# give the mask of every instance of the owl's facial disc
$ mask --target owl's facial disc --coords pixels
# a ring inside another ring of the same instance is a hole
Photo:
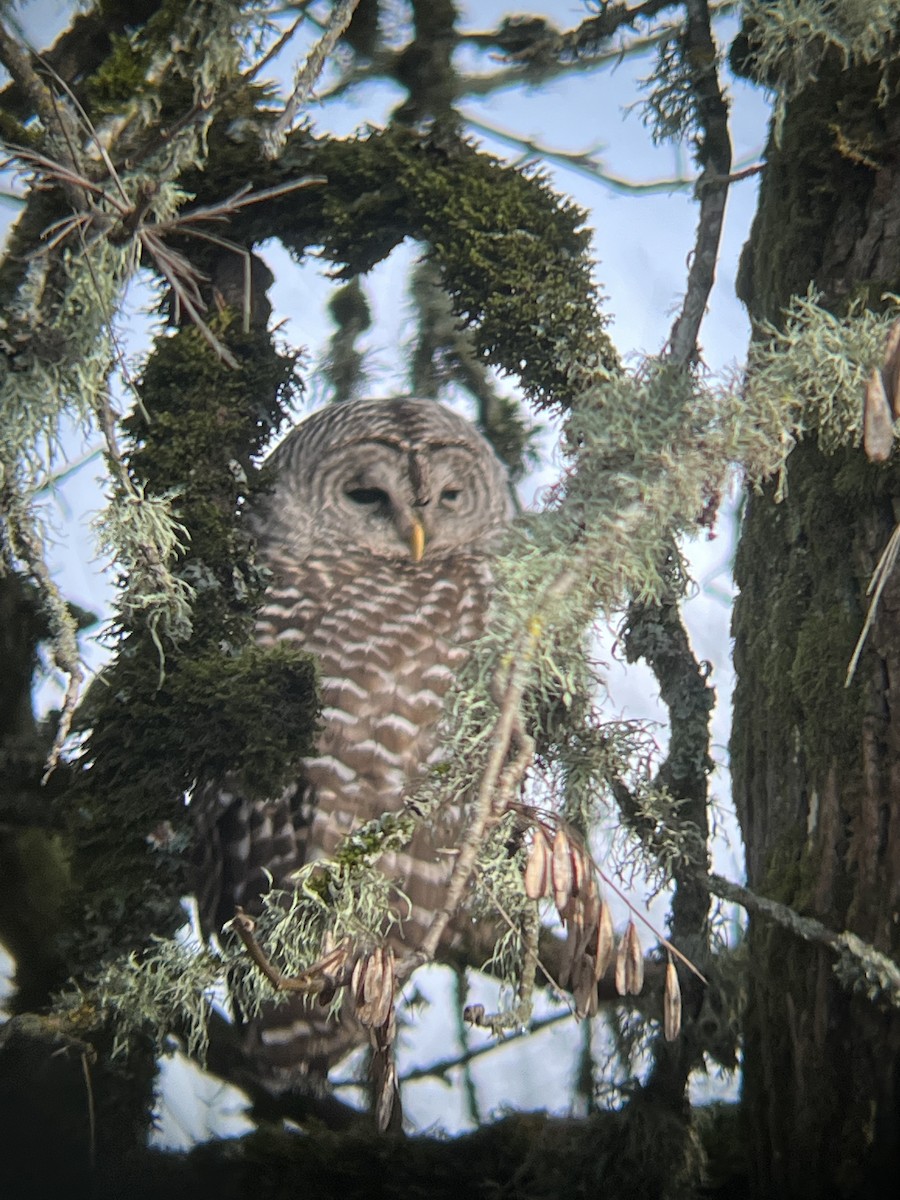
[[[396,534],[398,544],[405,547],[413,562],[420,562],[424,555],[427,539],[424,523],[403,499],[382,488],[350,486],[345,492],[346,497],[359,509],[368,533],[374,536],[378,544],[369,548],[379,548],[383,540]]]
[[[354,443],[354,459],[348,464],[346,449],[324,454],[317,465],[321,476],[327,480],[326,526],[336,545],[349,543],[357,549],[416,562],[438,555],[467,550],[497,518],[488,506],[491,484],[476,456],[464,445],[440,443],[417,446],[388,438]]]

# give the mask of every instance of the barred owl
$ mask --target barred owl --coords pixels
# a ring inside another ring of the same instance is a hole
[[[494,541],[513,513],[507,474],[486,441],[461,417],[431,400],[399,398],[343,403],[318,411],[291,433],[269,459],[277,472],[273,492],[252,519],[258,542],[258,558],[272,573],[255,634],[264,647],[286,639],[317,655],[321,665],[322,727],[315,756],[304,760],[298,784],[275,802],[251,805],[229,796],[216,834],[220,851],[217,926],[231,917],[237,904],[251,910],[269,886],[289,886],[290,874],[306,861],[332,854],[345,834],[383,812],[399,809],[438,752],[437,729],[445,696],[471,642],[484,629]],[[248,1028],[256,1059],[287,1082],[303,1071],[323,1073],[353,1041],[353,1032],[327,1027],[323,1012],[294,998]],[[440,903],[450,861],[422,829],[402,853],[382,856],[379,866],[412,903],[402,927],[405,941],[414,946]]]

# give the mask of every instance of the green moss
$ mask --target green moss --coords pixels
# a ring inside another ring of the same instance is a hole
[[[161,124],[184,115],[192,104],[191,85],[183,72],[169,70],[151,82],[147,76],[156,59],[181,55],[186,59],[197,52],[197,44],[204,34],[202,5],[193,4],[188,0],[164,0],[160,5],[147,5],[144,12],[133,11],[126,23],[128,34],[110,34],[110,51],[86,82],[86,99],[90,115],[94,119],[127,111],[143,100],[160,107],[164,115]],[[106,14],[113,23],[122,6],[114,3],[100,6],[110,11]]]
[[[181,576],[202,594],[202,603],[195,605],[192,650],[211,641],[231,648],[242,643],[265,584],[250,562],[248,537],[236,519],[239,502],[251,500],[268,482],[253,463],[285,415],[296,391],[296,356],[278,353],[264,332],[240,333],[227,322],[219,321],[219,330],[240,366],[236,371],[219,361],[196,329],[185,329],[175,336],[160,338],[139,385],[144,412],[137,412],[125,423],[134,441],[129,461],[139,478],[149,481],[156,493],[177,492],[176,514],[190,533],[190,544],[179,568]]]
[[[277,235],[298,258],[317,244],[346,278],[367,272],[407,237],[424,243],[458,314],[468,324],[481,361],[520,378],[527,400],[542,405],[567,405],[588,379],[616,366],[616,354],[603,326],[583,210],[555,193],[540,174],[507,166],[451,134],[423,135],[395,125],[354,139],[312,139],[305,130],[293,136],[276,177],[270,165],[260,166],[255,150],[217,128],[209,135],[238,173],[262,187],[311,175],[325,176],[327,182],[236,213],[232,227],[250,244]],[[185,180],[204,201],[220,198],[224,184],[214,173]]]
[[[294,356],[279,354],[264,331],[240,333],[226,314],[216,329],[240,364],[236,371],[224,365],[194,328],[159,338],[139,383],[143,409],[129,419],[128,467],[150,493],[178,492],[178,516],[191,536],[175,571],[195,589],[192,636],[182,646],[166,645],[163,672],[155,632],[140,622],[120,625],[118,657],[93,686],[80,720],[91,731],[86,743],[77,828],[83,921],[89,933],[79,940],[78,955],[85,960],[144,943],[148,931],[170,934],[181,920],[177,898],[188,890],[185,854],[191,834],[183,797],[193,786],[226,781],[253,796],[276,795],[286,784],[299,757],[311,749],[318,708],[315,668],[308,655],[286,646],[266,651],[247,642],[266,581],[252,563],[250,540],[239,519],[240,506],[267,485],[253,460],[281,421],[296,385]],[[152,834],[158,849],[147,846]]]
[[[831,288],[822,251],[848,222],[848,214],[864,206],[871,186],[872,168],[862,159],[848,154],[847,147],[868,142],[873,131],[883,140],[883,116],[871,102],[872,80],[866,71],[853,76],[853,84],[845,72],[832,68],[793,102],[778,145],[771,141],[767,153],[768,171],[779,179],[779,186],[763,188],[749,240],[742,256],[736,290],[754,318],[778,323],[792,295],[805,295],[811,282],[824,294],[829,307],[848,303],[850,297]],[[885,281],[868,280],[870,287],[881,294]],[[837,113],[835,122],[822,119],[829,111]]]
[[[118,113],[132,104],[147,91],[146,74],[152,59],[152,51],[145,41],[113,34],[111,38],[111,52],[88,81],[87,92],[92,113],[96,116]]]
[[[457,313],[467,322],[484,362],[520,376],[528,399],[539,404],[567,403],[578,380],[616,361],[599,313],[583,210],[556,195],[540,175],[508,167],[461,140],[442,146],[395,128],[356,142],[319,143],[313,159],[329,180],[322,212],[328,230],[325,251],[338,262],[356,258],[354,269],[367,269],[404,235],[426,243]],[[389,206],[392,216],[386,222],[382,214]]]
[[[776,506],[765,496],[752,500],[754,520],[746,523],[735,567],[744,598],[735,619],[734,634],[746,643],[746,662],[754,662],[757,694],[752,705],[756,714],[770,713],[773,726],[800,729],[800,747],[817,773],[824,771],[833,757],[847,749],[851,730],[861,714],[859,690],[843,687],[850,656],[864,616],[860,603],[859,566],[848,552],[857,511],[854,497],[834,485],[836,477],[848,478],[850,460],[862,456],[850,450],[823,457],[810,440],[795,449],[788,468],[788,501]],[[878,475],[877,469],[867,468],[870,476]]]
[[[303,1194],[309,1179],[315,1179],[318,1200],[428,1196],[436,1200],[464,1195],[480,1200],[504,1194],[523,1200],[584,1200],[601,1194],[607,1200],[652,1196],[665,1200],[689,1200],[699,1180],[701,1154],[697,1137],[689,1123],[658,1106],[638,1102],[622,1112],[603,1112],[582,1121],[527,1114],[511,1116],[459,1138],[386,1136],[363,1130],[338,1134],[322,1130],[307,1138],[275,1128],[261,1129],[248,1137],[199,1146],[181,1163],[172,1156],[147,1164],[150,1172],[128,1189],[133,1198],[170,1193],[176,1180],[183,1178],[194,1195],[201,1179],[204,1194],[228,1197],[253,1195],[260,1200]]]

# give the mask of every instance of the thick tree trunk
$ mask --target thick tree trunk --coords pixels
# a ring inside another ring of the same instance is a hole
[[[889,583],[853,685],[844,689],[847,665],[865,617],[867,583],[900,513],[900,468],[870,466],[860,450],[824,456],[810,438],[792,454],[786,500],[776,505],[770,492],[749,501],[736,566],[740,594],[734,619],[737,685],[732,753],[736,802],[746,844],[749,883],[755,890],[818,917],[833,929],[851,929],[897,960],[900,947],[900,576]],[[878,1196],[884,1180],[900,1175],[900,1012],[880,1010],[862,995],[851,996],[834,978],[834,955],[810,947],[758,920],[751,921],[749,1004],[745,1034],[743,1106],[748,1123],[756,1196]],[[741,292],[753,316],[778,322],[789,297],[815,285],[829,307],[841,314],[853,298],[877,305],[884,292],[900,290],[900,101],[879,108],[875,72],[850,73],[835,65],[790,106],[780,146],[771,144],[759,210],[743,265]]]

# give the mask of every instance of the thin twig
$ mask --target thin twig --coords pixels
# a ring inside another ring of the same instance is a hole
[[[343,942],[304,971],[295,976],[285,976],[265,954],[255,936],[255,922],[239,905],[229,924],[243,944],[249,956],[259,970],[268,980],[275,990],[300,993],[308,996],[317,995],[327,988],[342,986],[350,981],[351,974],[351,957],[348,944]]]
[[[845,688],[850,686],[869,633],[873,625],[884,589],[893,572],[900,550],[900,522],[895,527],[872,575],[866,594],[872,597],[867,612],[863,627],[853,651],[848,667],[845,680]]]
[[[96,1114],[90,1070],[89,1054],[87,1050],[83,1050],[80,1055],[85,1086],[88,1115],[88,1142],[89,1164],[92,1171],[96,1168]]]
[[[525,1023],[530,1017],[536,970],[540,969],[556,998],[565,1003],[569,1003],[567,990],[561,985],[541,959],[538,951],[540,927],[536,905],[531,905],[531,912],[533,919],[529,922],[530,928],[526,930],[526,952],[518,987],[520,1003],[516,1010],[525,1014],[513,1024]],[[508,913],[483,872],[480,882],[490,896],[496,910],[511,930],[518,933],[520,928]],[[492,1028],[501,1025],[500,1018],[488,1019],[484,1023]],[[521,1008],[523,1001],[527,1004],[527,1011]]]
[[[245,84],[251,83],[263,68],[276,57],[292,39],[299,27],[307,21],[309,17],[305,10],[309,7],[311,0],[305,0],[297,6],[301,11],[296,19],[264,54],[244,72],[242,79]]]
[[[592,151],[580,151],[566,152],[540,142],[535,139],[523,137],[463,113],[467,125],[475,131],[500,142],[520,149],[526,162],[539,158],[581,173],[603,184],[619,194],[646,195],[689,189],[695,185],[695,179],[689,176],[673,177],[645,182],[635,181],[610,173]]]
[[[512,1030],[503,1036],[451,1058],[445,1059],[426,1067],[412,1069],[401,1077],[401,1084],[429,1077],[440,1078],[450,1071],[465,1066],[469,1063],[506,1046],[524,1037],[529,1037],[549,1027],[574,1018],[574,1010],[570,1009],[534,1021],[526,1028]],[[347,1086],[351,1081],[338,1081],[334,1086]]]

